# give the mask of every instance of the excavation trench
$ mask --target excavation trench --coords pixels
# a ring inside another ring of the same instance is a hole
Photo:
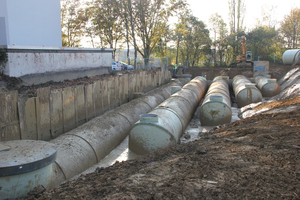
[[[194,79],[183,87],[181,91],[179,91],[166,100],[149,113],[151,115],[157,115],[162,121],[154,124],[148,123],[141,120],[134,125],[131,131],[136,129],[134,127],[143,127],[138,130],[146,129],[150,130],[153,126],[160,127],[159,131],[163,135],[174,135],[174,137],[170,137],[170,140],[179,136],[178,140],[174,139],[175,143],[180,143],[189,142],[200,138],[202,133],[210,130],[215,126],[202,126],[199,119],[199,107],[202,103],[205,91],[208,87],[206,83],[200,77],[199,86],[191,85],[191,82],[196,81]],[[121,142],[122,143],[98,163],[80,174],[71,179],[77,179],[80,175],[93,172],[96,168],[107,167],[113,164],[117,161],[119,162],[133,159],[139,156],[139,155],[133,152],[129,146],[130,143],[130,136],[128,136]],[[239,119],[237,116],[238,110],[235,106],[232,109],[232,115],[231,122]],[[157,145],[151,136],[151,131],[146,135],[150,135],[146,140],[148,145]],[[137,150],[143,151],[154,148],[153,146],[143,149],[140,145]],[[139,134],[140,131],[137,131],[133,134]],[[207,81],[210,86],[211,81]],[[166,120],[166,115],[169,118]],[[135,142],[135,140],[131,138]]]
[[[206,80],[204,81],[202,77],[197,77],[187,84],[188,78],[175,79],[170,83],[152,91],[96,118],[77,128],[50,141],[54,146],[57,151],[56,159],[52,165],[52,175],[49,189],[54,188],[65,181],[76,178],[82,174],[86,174],[92,172],[99,167],[106,167],[118,162],[136,158],[138,155],[131,151],[128,144],[130,144],[128,134],[130,131],[138,122],[140,115],[148,113],[159,116],[164,116],[163,122],[160,126],[164,129],[163,134],[168,134],[173,135],[174,140],[169,145],[188,142],[201,138],[202,134],[212,129],[216,125],[208,126],[202,126],[199,119],[199,109],[204,98],[205,91],[212,83],[208,81],[208,87]],[[231,106],[231,122],[238,120],[238,110],[233,91],[231,86],[231,103],[226,104]],[[214,94],[210,100],[219,100],[220,98]],[[229,86],[232,80],[225,81]],[[178,93],[171,95],[172,90]],[[171,120],[176,119],[177,124]],[[170,114],[174,115],[171,118]],[[181,91],[179,87],[182,87]]]
[[[189,81],[186,79],[181,79],[179,80],[175,80],[168,84],[149,92],[141,97],[133,100],[90,121],[77,128],[50,141],[50,142],[54,144],[57,151],[57,157],[53,165],[54,169],[53,172],[51,188],[58,186],[61,183],[84,171],[90,167],[98,163],[122,142],[126,137],[132,125],[139,120],[139,116],[142,114],[147,113],[153,109],[159,104],[171,96],[171,86],[182,86]]]

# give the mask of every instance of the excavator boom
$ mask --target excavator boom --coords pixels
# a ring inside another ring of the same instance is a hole
[[[241,53],[240,55],[236,57],[237,64],[235,64],[239,67],[246,67],[253,66],[252,57],[252,52],[250,51],[246,51],[246,43],[245,39],[246,40],[245,36],[242,36],[241,47]]]

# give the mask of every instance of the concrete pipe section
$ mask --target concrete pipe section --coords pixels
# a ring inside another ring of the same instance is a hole
[[[29,191],[40,185],[41,185],[46,189],[51,189],[51,178],[53,174],[52,165],[56,158],[57,152],[55,149],[55,145],[51,143],[43,141],[27,140],[12,140],[14,141],[0,142],[0,199],[13,199],[26,196]]]
[[[289,49],[291,50],[287,50],[283,53],[282,60],[285,65],[300,64],[300,49]]]
[[[181,90],[181,87],[179,86],[172,86],[171,89],[171,94],[173,94]]]
[[[187,126],[194,112],[205,93],[207,85],[206,79],[202,77],[196,77],[187,84],[179,91],[175,93],[169,98],[162,103],[153,110],[147,114],[140,115],[140,120],[134,125],[132,127],[129,134],[129,149],[137,154],[145,154],[152,151],[172,145],[176,144],[179,140],[183,132]]]
[[[173,82],[152,91],[146,95],[133,100],[128,103],[121,106],[100,116],[93,119],[79,127],[64,134],[55,139],[49,141],[54,144],[57,151],[57,158],[54,167],[54,172],[52,184],[52,189],[64,181],[67,180],[84,171],[90,167],[96,164],[107,155],[123,141],[126,136],[127,136],[132,125],[139,120],[139,116],[150,111],[166,99],[171,96],[171,86],[182,86],[183,84],[178,81],[173,81]]]
[[[230,123],[232,116],[231,104],[229,88],[229,77],[227,76],[217,76],[219,77],[215,77],[212,83],[209,88],[202,104],[199,110],[199,115],[200,121],[202,126],[216,126],[221,124]]]
[[[281,88],[279,84],[278,84],[276,79],[273,79],[262,76],[258,76],[255,78],[255,82],[257,86],[261,92],[263,97],[271,97],[275,96],[281,92]]]
[[[233,78],[233,80],[232,85],[236,100],[239,108],[243,107],[252,103],[256,103],[262,101],[262,95],[259,89],[256,87],[254,83],[253,83],[244,76],[242,75],[238,75]]]

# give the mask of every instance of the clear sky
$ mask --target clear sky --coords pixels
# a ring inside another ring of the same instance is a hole
[[[276,20],[278,22],[282,21],[285,15],[289,14],[290,10],[293,8],[300,8],[300,0],[243,0],[246,8],[245,17],[244,21],[243,26],[246,26],[246,30],[252,29],[255,26],[257,18],[261,18],[262,14],[262,8],[265,10],[270,12],[271,6],[275,7],[272,16],[272,20]],[[209,25],[209,19],[212,14],[217,13],[222,16],[223,20],[229,25],[229,7],[228,0],[208,0],[204,1],[200,0],[187,0],[187,3],[190,4],[190,8],[192,11],[194,16],[198,17],[200,21],[201,20],[205,22],[205,24]]]

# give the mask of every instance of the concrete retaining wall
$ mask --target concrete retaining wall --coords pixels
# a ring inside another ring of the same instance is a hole
[[[55,138],[64,133],[79,126],[93,118],[98,116],[111,109],[113,109],[131,100],[134,92],[146,92],[169,82],[171,78],[171,74],[168,70],[163,74],[159,71],[153,72],[145,71],[138,72],[111,77],[103,80],[99,80],[93,83],[60,89],[40,88],[37,91],[37,97],[24,99],[20,98],[17,91],[0,93],[0,141],[19,140],[43,140],[48,141]]]
[[[24,46],[12,45],[5,45],[0,47],[6,49],[8,57],[8,61],[5,66],[4,70],[4,74],[15,77],[25,77],[31,75],[45,75],[42,77],[46,77],[54,73],[56,75],[56,76],[60,75],[55,73],[59,73],[68,72],[63,74],[65,79],[71,79],[77,76],[76,70],[82,73],[88,73],[85,71],[90,71],[94,69],[98,69],[93,71],[95,76],[98,70],[100,72],[103,68],[105,72],[107,72],[107,68],[111,68],[112,58],[112,49],[88,48],[55,47]],[[34,80],[31,84],[36,83]]]

